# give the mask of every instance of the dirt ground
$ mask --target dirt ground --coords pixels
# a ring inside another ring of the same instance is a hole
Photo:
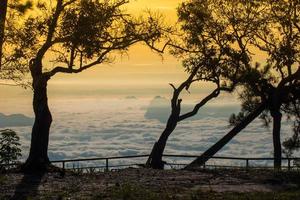
[[[194,194],[201,192],[201,194],[209,192],[214,194],[237,193],[278,193],[288,191],[297,191],[293,196],[300,194],[300,172],[275,172],[271,170],[252,170],[248,171],[242,170],[200,170],[194,171],[172,170],[153,170],[140,168],[140,169],[129,168],[117,171],[103,173],[99,172],[93,172],[85,174],[72,172],[60,173],[32,174],[11,173],[0,176],[0,199],[157,199],[158,195],[161,199],[204,199]]]

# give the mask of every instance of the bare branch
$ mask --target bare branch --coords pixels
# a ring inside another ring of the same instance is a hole
[[[178,89],[171,83],[168,84],[174,89],[174,91]]]
[[[183,51],[183,52],[190,53],[199,53],[202,51],[198,50],[190,50],[183,47],[175,44],[169,43],[168,46],[170,46]]]
[[[295,80],[300,80],[300,67],[299,65],[297,71],[293,74],[283,79],[281,79],[283,80],[279,83],[278,88],[281,88],[285,86],[286,84],[291,82]]]
[[[193,110],[187,113],[180,116],[178,120],[179,121],[181,121],[191,117],[197,114],[200,108],[202,107],[208,102],[212,99],[218,97],[218,96],[222,90],[223,91],[232,92],[234,88],[234,86],[232,87],[218,87],[210,94],[203,99],[197,104],[195,105]]]
[[[75,2],[77,0],[71,0],[67,2],[62,5],[62,7],[65,7]]]
[[[193,110],[192,111],[187,113],[180,116],[179,117],[178,121],[181,121],[191,117],[197,114],[200,108],[206,104],[207,102],[216,97],[220,94],[220,89],[218,88],[216,89],[212,92],[212,93],[207,96],[197,104],[195,105]]]
[[[169,41],[167,42],[166,42],[162,48],[163,49],[160,49],[154,46],[155,45],[148,43],[150,42],[145,42],[147,46],[148,46],[153,50],[159,53],[164,53],[165,51],[165,50],[170,43],[170,41]]]
[[[107,50],[100,55],[97,60],[88,64],[75,69],[73,68],[67,67],[69,68],[59,66],[55,68],[48,72],[45,72],[44,75],[50,78],[56,74],[59,73],[79,73],[98,64],[102,63],[105,57],[109,51],[110,50]],[[81,66],[81,63],[80,64]]]

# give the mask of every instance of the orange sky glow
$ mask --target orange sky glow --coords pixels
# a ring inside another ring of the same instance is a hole
[[[124,90],[130,93],[134,90],[150,89],[152,91],[169,88],[169,83],[178,83],[184,80],[186,74],[181,66],[181,61],[175,58],[167,53],[162,56],[152,51],[147,47],[141,44],[131,46],[127,55],[122,55],[117,54],[116,57],[115,62],[111,64],[105,64],[99,65],[80,74],[74,75],[75,74],[70,75],[62,74],[55,77],[50,82],[50,87],[57,87],[62,84],[66,87],[74,85],[84,86],[89,85],[96,88],[101,87],[116,89],[120,89],[120,93],[124,93]],[[183,0],[131,0],[129,4],[127,4],[126,8],[130,13],[139,14],[149,9],[162,13],[169,24],[174,24],[177,20],[176,9]]]

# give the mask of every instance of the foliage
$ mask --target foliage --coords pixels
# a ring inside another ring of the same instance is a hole
[[[294,120],[293,127],[294,134],[289,138],[284,141],[283,143],[284,149],[285,147],[284,152],[288,157],[292,156],[293,152],[300,149],[300,105],[299,103],[300,99],[297,99],[298,103],[296,103],[289,106],[291,107],[286,107],[284,108],[289,117],[293,119]]]
[[[182,29],[185,34],[184,43],[187,50],[196,54],[199,61],[195,62],[190,62],[186,67],[187,71],[200,66],[206,61],[208,67],[200,69],[199,78],[202,80],[210,79],[212,73],[219,73],[218,77],[222,77],[221,84],[226,85],[232,84],[239,86],[238,92],[242,103],[242,109],[240,114],[231,116],[230,122],[233,126],[238,123],[262,101],[269,101],[268,107],[261,117],[267,126],[270,121],[270,117],[274,110],[279,110],[284,113],[295,116],[292,112],[288,112],[286,108],[290,107],[294,104],[299,104],[299,100],[300,75],[300,28],[300,2],[296,0],[287,1],[283,0],[276,1],[268,0],[259,1],[241,0],[216,1],[208,0],[191,0],[182,4],[178,9],[179,19],[182,24]],[[275,106],[274,98],[279,99]],[[179,49],[179,53],[185,50]],[[193,57],[188,60],[194,60]]]
[[[25,1],[25,3],[23,0],[23,2],[19,0],[16,0],[12,1],[9,5],[10,8],[15,10],[23,14],[25,14],[28,10],[33,8],[33,2],[30,0]]]
[[[49,78],[53,76],[57,73],[77,73],[99,64],[112,62],[117,52],[124,53],[128,50],[128,47],[138,42],[142,42],[153,49],[159,51],[154,45],[160,42],[162,38],[168,38],[167,33],[172,29],[166,26],[161,15],[149,12],[139,17],[134,17],[127,13],[123,7],[130,1],[124,0],[109,1],[105,0],[57,0],[53,2],[45,1],[40,1],[32,6],[30,3],[24,4],[22,8],[33,6],[24,16],[14,9],[8,9],[7,25],[5,31],[5,41],[3,47],[3,63],[1,79],[11,79],[18,83],[27,83],[31,78],[27,76],[31,69],[30,64],[34,64],[34,61],[44,61],[41,67],[39,63],[39,69]],[[10,7],[17,7],[11,4]]]
[[[198,68],[196,78],[201,81],[208,81],[216,84],[217,88],[224,87],[230,92],[236,87],[237,79],[236,81],[237,75],[241,72],[243,65],[243,61],[248,59],[243,52],[241,52],[231,46],[236,40],[231,32],[230,32],[228,23],[222,15],[216,10],[217,6],[214,6],[215,2],[213,1],[187,1],[181,5],[178,10],[179,21],[181,25],[181,29],[183,33],[182,41],[177,41],[182,48],[177,48],[172,52],[176,55],[181,55],[188,51],[187,57],[183,63],[187,72],[192,73],[193,70]],[[220,1],[219,4],[224,4],[224,1]]]
[[[26,1],[26,2],[18,0],[14,0],[16,1],[9,1],[3,2],[3,4],[4,8],[1,8],[1,12],[0,43],[1,52],[0,59],[1,57],[0,72],[0,79],[11,79],[15,81],[16,82],[20,82],[23,77],[24,71],[19,69],[21,68],[16,66],[13,68],[8,68],[9,60],[12,58],[7,58],[8,54],[6,53],[10,48],[6,43],[9,37],[7,37],[7,28],[8,30],[11,25],[12,21],[11,19],[17,17],[18,15],[18,19],[21,20],[28,11],[33,8],[33,2],[29,0]],[[4,66],[1,65],[4,64]],[[3,62],[2,60],[3,57]]]
[[[5,130],[1,130],[0,133],[0,164],[8,164],[18,160],[18,159],[21,155],[21,150],[19,147],[20,145],[19,140],[19,136],[14,131],[7,129]]]

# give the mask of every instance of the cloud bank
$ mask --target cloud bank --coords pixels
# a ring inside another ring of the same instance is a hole
[[[79,99],[60,100],[56,102],[52,102],[52,106],[53,124],[51,128],[49,150],[49,156],[51,160],[83,158],[113,156],[144,154],[150,153],[152,147],[165,127],[165,123],[162,123],[169,114],[169,100],[162,97],[156,97],[153,99],[107,99],[92,98],[83,100]],[[232,106],[224,104],[218,107],[211,106],[204,109],[194,119],[181,122],[169,138],[165,153],[172,154],[190,154],[199,155],[227,133],[231,129],[228,125],[228,116],[236,110]],[[221,156],[265,157],[272,157],[272,139],[271,130],[264,128],[260,120],[256,120],[238,135],[217,154]],[[27,157],[30,141],[31,126],[23,127],[16,126],[12,128],[20,135],[23,152],[23,160]],[[288,123],[284,123],[282,127],[282,140],[291,134],[291,129]],[[170,159],[178,163],[187,162],[190,160],[178,159]],[[210,164],[217,164],[223,161],[216,160],[212,160]],[[140,162],[145,162],[147,158],[138,160]],[[128,161],[122,160],[117,161],[121,163]],[[164,115],[164,119],[160,117]]]

